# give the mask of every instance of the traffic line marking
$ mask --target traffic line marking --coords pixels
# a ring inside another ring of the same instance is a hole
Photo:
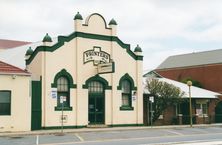
[[[75,135],[82,143],[84,140],[77,132]]]
[[[185,135],[184,134],[174,131],[170,130],[166,130],[167,132],[181,136]]]

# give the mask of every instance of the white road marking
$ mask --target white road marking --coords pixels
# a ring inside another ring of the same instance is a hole
[[[77,132],[75,135],[82,143],[84,140]]]
[[[177,134],[175,135],[183,136],[184,134],[171,130],[164,130],[170,133]]]

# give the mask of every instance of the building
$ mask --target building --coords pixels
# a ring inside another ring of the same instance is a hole
[[[174,86],[179,88],[180,90],[184,92],[183,99],[188,101],[186,101],[180,104],[173,106],[167,108],[160,117],[158,121],[155,122],[156,125],[160,125],[179,124],[189,124],[190,122],[189,102],[188,100],[191,96],[192,108],[193,123],[197,124],[212,123],[216,122],[215,121],[215,106],[218,100],[218,98],[221,94],[211,91],[193,86],[190,87],[191,92],[190,90],[191,95],[190,97],[189,94],[189,89],[188,85],[183,83],[166,78],[163,77],[154,71],[153,71],[146,73],[144,76],[144,82],[145,84],[147,79],[149,80],[156,79],[159,81],[174,85]],[[150,94],[146,87],[144,90],[144,123],[149,125],[151,116],[147,111],[147,110],[151,110],[149,101],[150,95]],[[154,100],[153,106],[155,106],[155,102]]]
[[[60,128],[62,122],[65,128],[72,128],[85,127],[89,125],[100,124],[108,126],[143,125],[143,104],[142,77],[142,63],[143,58],[141,49],[138,45],[133,52],[130,48],[130,45],[122,42],[117,36],[117,23],[113,18],[108,25],[103,16],[97,13],[92,14],[85,19],[85,24],[81,15],[77,13],[74,18],[74,25],[75,31],[67,36],[58,36],[57,42],[53,42],[51,38],[47,33],[43,39],[43,43],[35,48],[29,48],[26,53],[26,68],[32,75],[32,112],[33,116],[32,121],[32,130],[44,128]]]
[[[221,76],[222,70],[222,59],[221,57],[222,53],[222,49],[218,49],[218,50],[207,51],[194,53],[185,54],[172,56],[169,57],[154,70],[162,76],[173,80],[180,81],[189,78],[196,81],[200,82],[203,88],[210,90],[215,92],[222,93],[222,74]],[[219,122],[222,122],[222,103],[221,101],[217,103],[216,110],[216,117]]]
[[[0,114],[0,132],[11,131],[29,131],[31,128],[31,98],[30,85],[31,77],[29,73],[28,72],[16,67],[0,61]]]
[[[218,82],[222,82],[222,78],[221,74],[222,70],[222,59],[221,57],[222,53],[222,49],[217,49],[219,50],[216,50],[200,52],[185,54],[180,55],[170,56],[158,66],[155,70],[158,73],[164,77],[178,81],[182,81],[183,79],[190,78],[199,81],[203,87],[204,88],[213,91],[217,92],[222,93],[222,83],[218,83]]]

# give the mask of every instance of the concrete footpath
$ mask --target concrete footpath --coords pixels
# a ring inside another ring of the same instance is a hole
[[[111,131],[117,131],[132,130],[136,130],[153,129],[161,129],[178,128],[190,128],[190,125],[168,125],[166,126],[141,126],[123,127],[114,127],[96,128],[87,128],[69,129],[63,129],[63,133],[72,133],[89,132],[94,132]],[[36,135],[40,135],[57,134],[61,134],[62,129],[53,129],[47,130],[44,129],[35,131],[17,132],[0,132],[0,137],[15,136],[21,136]],[[222,124],[198,124],[193,125],[193,128],[210,127],[222,127]]]

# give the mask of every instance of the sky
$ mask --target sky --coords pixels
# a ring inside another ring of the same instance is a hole
[[[27,41],[34,42],[42,40],[42,39],[47,32],[52,37],[56,37],[59,35],[68,35],[74,31],[73,18],[78,11],[82,15],[84,20],[89,15],[93,13],[99,13],[105,18],[107,23],[113,18],[117,21],[117,36],[125,43],[131,44],[131,48],[133,51],[137,44],[142,48],[144,57],[144,62],[143,66],[144,70],[150,70],[154,69],[164,61],[168,57],[172,55],[212,50],[222,48],[222,0],[111,0],[109,1],[101,0],[22,0],[0,0],[0,39],[6,39]]]

